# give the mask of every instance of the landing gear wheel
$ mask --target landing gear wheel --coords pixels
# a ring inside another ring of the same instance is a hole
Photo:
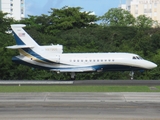
[[[131,71],[129,74],[129,75],[131,78],[132,81],[134,78],[134,71]]]
[[[71,80],[75,80],[75,73],[73,71],[71,74],[70,72],[71,78]]]

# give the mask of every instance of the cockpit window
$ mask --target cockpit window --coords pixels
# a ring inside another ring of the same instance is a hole
[[[133,59],[136,59],[135,55],[134,57],[133,55]]]
[[[144,59],[143,58],[139,56],[140,59]]]
[[[133,59],[137,59],[138,60],[139,59],[140,60],[144,59],[142,57],[138,56],[133,56],[132,60]]]

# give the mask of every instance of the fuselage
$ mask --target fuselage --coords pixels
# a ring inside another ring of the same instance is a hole
[[[45,56],[42,58],[38,57],[38,56],[34,58],[30,57],[18,56],[12,60],[14,61],[29,65],[46,69],[70,69],[77,68],[91,67],[95,69],[95,71],[106,71],[104,70],[111,71],[132,71],[150,69],[155,68],[157,65],[155,63],[145,60],[139,56],[135,54],[127,53],[64,53],[62,54],[55,54],[52,56]]]

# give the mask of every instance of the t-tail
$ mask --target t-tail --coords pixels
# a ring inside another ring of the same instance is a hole
[[[9,46],[6,48],[14,49],[29,48],[38,47],[39,45],[30,37],[31,36],[27,34],[26,31],[24,31],[23,27],[27,26],[23,24],[14,24],[12,25],[11,26],[12,30],[14,35],[14,37],[16,41],[16,44],[18,44],[13,46]]]
[[[32,37],[22,28],[26,26],[27,25],[21,24],[13,24],[11,26],[14,36],[16,43],[16,45],[6,47],[6,48],[13,49],[18,49],[20,54],[20,55],[13,57],[12,60],[16,62],[19,60],[20,61],[25,61],[32,63],[38,64],[34,62],[36,61],[37,62],[46,63],[46,62],[50,64],[50,63],[54,63],[57,62],[57,56],[63,52],[63,46],[61,45],[53,45],[53,44],[46,46],[42,46],[38,45]]]
[[[44,46],[39,46],[35,41],[23,28],[23,27],[27,26],[23,24],[15,24],[11,25],[11,27],[15,38],[16,44],[16,45],[6,47],[6,48],[13,49],[18,49],[20,51],[20,55],[22,50],[30,54],[34,54],[33,55],[38,54],[45,55],[43,56],[50,54],[48,55],[53,54],[62,54],[63,52],[63,46],[58,44],[56,45],[50,44],[52,45]]]

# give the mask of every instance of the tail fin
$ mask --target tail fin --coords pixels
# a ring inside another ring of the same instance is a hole
[[[34,47],[39,46],[30,36],[29,34],[28,36],[28,33],[24,31],[23,27],[27,26],[23,24],[14,24],[12,25],[11,26],[11,27],[13,31],[13,32],[16,42],[17,45],[13,46],[8,46],[7,48],[13,49],[26,48],[30,48]]]
[[[55,46],[56,45],[50,46],[39,46],[30,36],[30,35],[26,34],[28,33],[24,31],[23,27],[25,27],[25,25],[21,24],[15,24],[11,25],[16,42],[17,45],[5,47],[7,48],[14,49],[18,49],[20,54],[21,55],[16,56],[11,60],[16,61],[17,59],[27,63],[27,65],[29,61],[31,61],[45,63],[47,62],[47,64],[54,63],[55,65],[55,61],[51,60],[53,59],[47,56],[49,56],[56,53],[61,54],[63,50],[62,51],[62,47],[61,45]],[[53,51],[55,50],[55,52],[51,52]],[[38,63],[33,63],[36,64]],[[30,62],[29,64],[31,64]]]

